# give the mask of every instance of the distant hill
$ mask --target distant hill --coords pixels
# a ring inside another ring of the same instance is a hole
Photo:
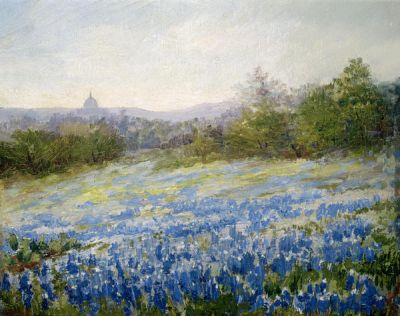
[[[0,122],[11,121],[9,120],[25,117],[33,119],[40,121],[48,121],[53,114],[66,114],[76,112],[76,109],[66,108],[10,108],[4,107],[0,109]]]
[[[230,111],[235,111],[241,107],[239,103],[232,101],[223,101],[225,102],[213,103],[203,103],[179,110],[165,111],[155,111],[147,110],[136,107],[119,107],[113,108],[101,107],[102,113],[106,113],[110,115],[120,115],[122,111],[127,115],[133,117],[139,117],[149,119],[159,119],[169,121],[183,121],[198,118],[211,119],[216,118]],[[63,115],[86,115],[79,110],[81,109],[59,108],[33,108],[29,109],[23,108],[0,108],[0,122],[8,121],[13,118],[28,117],[40,121],[48,121],[54,114]],[[94,115],[93,111],[90,115]]]
[[[239,103],[232,101],[223,101],[225,102],[213,103],[204,103],[188,107],[180,110],[162,111],[152,111],[134,107],[132,108],[111,108],[107,109],[114,114],[120,113],[123,109],[125,111],[126,115],[130,116],[141,117],[148,119],[159,119],[171,121],[183,121],[198,118],[212,119],[220,116],[227,112],[227,111],[237,109],[241,107]]]

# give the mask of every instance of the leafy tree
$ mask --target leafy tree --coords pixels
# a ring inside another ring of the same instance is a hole
[[[13,147],[12,143],[6,142],[0,142],[0,172],[3,173],[15,168],[14,157],[13,151]]]
[[[346,120],[345,129],[345,142],[350,146],[370,145],[375,136],[383,137],[387,135],[388,118],[385,109],[385,103],[383,97],[374,83],[371,74],[369,65],[365,64],[361,58],[357,58],[349,60],[349,65],[345,67],[339,77],[334,79],[331,85],[334,99],[338,104],[342,110]]]
[[[386,108],[387,117],[391,118],[390,119],[390,123],[389,127],[391,132],[394,136],[398,135],[400,126],[400,77],[392,82],[384,82],[379,85],[379,91],[384,97]]]
[[[334,100],[331,93],[327,87],[320,87],[311,91],[306,97],[303,103],[298,109],[297,130],[297,142],[304,145],[311,150],[316,151],[326,150],[326,149],[342,145],[345,133],[345,118],[339,105]]]
[[[314,89],[308,94],[298,110],[297,131],[297,141],[314,151],[322,151],[332,148],[369,146],[377,144],[390,134],[390,117],[388,116],[386,103],[382,95],[372,79],[369,66],[360,58],[350,60],[349,65],[344,68],[343,72],[328,85]]]
[[[225,134],[225,140],[227,148],[229,154],[235,156],[250,156],[259,155],[276,156],[289,148],[291,138],[289,126],[290,117],[288,113],[282,112],[275,110],[270,102],[266,101],[261,104],[257,104],[255,111],[250,109],[243,111],[241,118],[232,124],[227,130]]]
[[[200,157],[202,162],[204,163],[207,161],[207,157],[212,153],[218,152],[219,147],[214,138],[206,136],[202,131],[195,129],[194,133],[193,142],[185,147],[185,153],[190,156],[195,156]]]

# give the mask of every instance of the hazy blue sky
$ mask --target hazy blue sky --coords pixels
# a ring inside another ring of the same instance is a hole
[[[38,1],[0,0],[0,106],[47,107],[52,106],[79,107],[91,89],[102,106],[136,106],[157,110],[186,107],[197,103],[224,100],[233,96],[235,83],[246,81],[246,74],[259,65],[289,85],[294,86],[307,82],[325,81],[338,74],[350,57],[362,56],[371,66],[375,77],[381,80],[390,80],[400,75],[400,2],[362,1],[270,1],[263,0],[223,1],[212,0],[186,1],[165,0],[153,1],[66,1],[58,0]]]

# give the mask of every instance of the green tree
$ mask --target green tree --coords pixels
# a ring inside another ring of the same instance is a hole
[[[309,92],[304,101],[298,110],[297,123],[297,130],[296,134],[298,143],[303,144],[308,150],[315,151],[322,151],[326,149],[343,145],[343,141],[345,133],[345,118],[339,105],[334,100],[331,93],[327,87],[320,87]]]
[[[13,144],[8,142],[0,142],[0,171],[1,173],[8,172],[13,169],[15,168],[14,153],[13,148]]]
[[[384,97],[386,105],[386,116],[390,119],[389,123],[387,127],[390,131],[390,135],[397,136],[399,132],[400,122],[400,77],[392,82],[384,82],[379,85],[379,91]]]
[[[207,162],[207,157],[212,153],[219,152],[219,147],[214,138],[206,136],[202,131],[195,129],[194,134],[193,142],[189,145],[185,146],[185,153],[190,156],[200,157],[202,162],[205,163]]]
[[[369,145],[380,137],[386,137],[388,133],[387,127],[389,119],[385,110],[385,103],[382,95],[379,91],[377,86],[373,83],[369,65],[364,63],[361,57],[349,60],[349,65],[345,67],[339,77],[334,79],[331,85],[334,99],[338,104],[343,112],[346,121],[345,128],[345,141],[349,146],[356,147]]]
[[[254,110],[249,109],[244,111],[239,119],[230,125],[225,134],[225,140],[228,153],[234,156],[251,156],[258,155],[277,156],[285,150],[288,150],[291,139],[291,135],[289,126],[290,114],[275,110],[273,105],[265,100],[262,104],[257,104]]]
[[[328,85],[314,89],[308,94],[298,110],[297,131],[297,141],[313,151],[323,151],[329,149],[341,147],[367,147],[378,144],[390,134],[390,118],[387,112],[387,103],[372,79],[369,66],[360,58],[350,60],[349,65],[344,68],[343,72]]]

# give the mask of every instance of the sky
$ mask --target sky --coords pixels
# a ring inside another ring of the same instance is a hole
[[[91,90],[101,107],[139,107],[152,110],[180,109],[204,102],[217,102],[230,99],[235,96],[235,86],[246,81],[248,75],[258,64],[274,77],[293,87],[310,82],[314,83],[327,82],[341,71],[351,57],[362,57],[370,66],[376,80],[393,80],[400,75],[400,1],[287,1],[249,0],[238,1],[222,0],[160,0],[156,1],[90,0],[0,0],[0,107],[80,107]]]

